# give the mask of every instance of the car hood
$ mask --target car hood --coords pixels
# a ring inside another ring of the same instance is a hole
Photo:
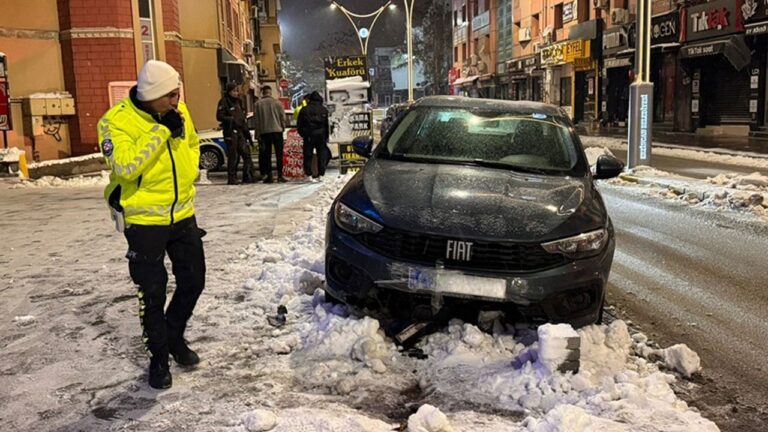
[[[588,178],[526,174],[503,169],[458,165],[417,163],[372,159],[342,194],[342,200],[391,228],[464,238],[518,241],[542,241],[565,237],[604,226],[607,216],[601,199]]]

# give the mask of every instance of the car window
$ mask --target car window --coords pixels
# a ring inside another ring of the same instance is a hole
[[[387,152],[391,155],[398,155],[421,160],[490,162],[520,167],[562,171],[572,170],[578,161],[578,155],[569,128],[556,118],[536,113],[525,115],[500,112],[476,112],[465,109],[455,109],[428,107],[419,107],[406,115],[387,141]]]

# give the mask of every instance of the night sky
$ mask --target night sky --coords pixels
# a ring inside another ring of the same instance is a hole
[[[355,52],[328,52],[323,55],[360,55],[360,50],[354,32],[353,26],[339,9],[332,9],[328,0],[282,0],[279,18],[285,52],[293,59],[306,59],[325,38],[337,31],[341,30],[353,37],[357,48]],[[402,0],[395,0],[396,10],[385,10],[378,20],[371,34],[368,49],[369,54],[373,53],[375,47],[405,46],[405,14]],[[364,14],[371,13],[386,3],[386,0],[336,0],[353,13]],[[370,27],[371,18],[357,21],[359,26]],[[414,26],[417,26],[417,19],[421,13],[414,12]]]

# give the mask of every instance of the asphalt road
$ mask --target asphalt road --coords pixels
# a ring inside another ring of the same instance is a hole
[[[693,382],[706,385],[678,388],[690,403],[699,408],[725,431],[758,431],[768,427],[768,369],[766,352],[768,340],[768,291],[766,287],[766,271],[768,244],[768,226],[732,214],[711,212],[632,194],[618,187],[602,186],[602,192],[617,231],[617,249],[608,288],[608,301],[618,309],[620,317],[631,321],[651,338],[665,347],[677,343],[685,343],[701,356],[703,371]]]

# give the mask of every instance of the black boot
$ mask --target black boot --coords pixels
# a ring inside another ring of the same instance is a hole
[[[166,389],[172,387],[172,377],[169,368],[168,354],[153,356],[150,362],[149,375],[149,384],[152,388],[159,389]]]
[[[182,366],[194,366],[200,362],[199,356],[192,350],[188,347],[185,341],[182,338],[181,341],[171,342],[170,347],[170,352],[173,358],[176,363]]]

